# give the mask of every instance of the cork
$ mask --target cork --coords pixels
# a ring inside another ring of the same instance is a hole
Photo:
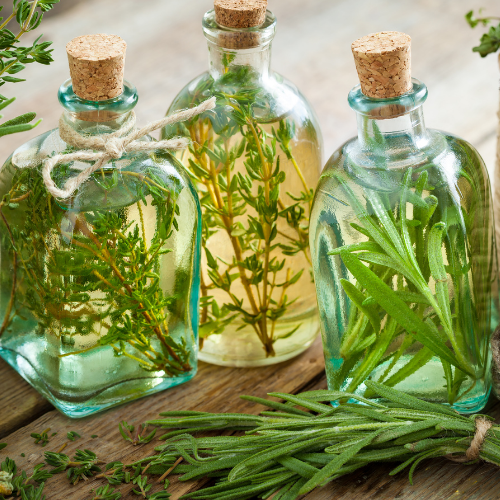
[[[390,31],[371,34],[354,41],[351,47],[363,94],[373,98],[385,98],[396,97],[406,93],[412,89],[411,74],[411,38],[405,33]]]
[[[214,0],[215,19],[217,23],[222,26],[232,28],[247,28],[261,25],[265,21],[267,5],[267,0]]]
[[[76,95],[86,100],[96,101],[107,100],[119,96],[123,91],[124,66],[126,47],[125,41],[117,35],[97,34],[80,36],[70,41],[66,46],[73,89]]]

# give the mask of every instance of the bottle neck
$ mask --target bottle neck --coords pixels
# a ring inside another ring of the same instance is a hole
[[[61,85],[58,94],[59,100],[64,109],[63,118],[66,124],[78,133],[86,135],[98,135],[110,133],[120,129],[129,116],[138,101],[138,96],[136,88],[128,82],[124,82],[124,89],[123,93],[112,99],[100,101],[91,101],[83,99],[76,95],[73,91],[71,80],[68,80]]]
[[[240,75],[240,80],[250,87],[257,86],[263,81],[269,78],[270,73],[271,53],[271,43],[261,46],[244,49],[228,49],[208,41],[209,61],[209,70],[212,77],[215,81],[219,81],[228,73]]]
[[[377,99],[368,97],[363,94],[359,85],[354,88],[349,94],[348,101],[352,109],[357,112],[358,134],[358,140],[360,148],[372,157],[382,156],[388,158],[399,159],[412,156],[415,151],[425,148],[429,141],[429,135],[426,129],[423,114],[423,105],[427,96],[427,89],[425,85],[416,79],[412,79],[412,90],[400,96],[383,99]]]
[[[266,12],[265,21],[259,26],[247,28],[230,28],[217,24],[214,10],[210,10],[203,16],[203,31],[208,43],[209,57],[209,70],[213,79],[222,87],[255,88],[270,77],[271,45],[276,29],[276,19],[270,10]]]
[[[392,147],[395,152],[404,149],[420,149],[426,145],[429,139],[425,124],[422,104],[416,108],[402,115],[385,118],[378,117],[372,118],[362,113],[357,113],[358,140],[362,148],[373,151],[379,148],[386,149]]]

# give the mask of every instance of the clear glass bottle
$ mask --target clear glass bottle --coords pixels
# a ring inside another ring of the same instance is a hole
[[[112,161],[96,172],[67,200],[58,200],[48,193],[40,173],[43,160],[54,154],[75,151],[61,139],[58,128],[41,135],[18,148],[0,170],[0,212],[2,231],[0,251],[0,355],[34,387],[64,413],[72,417],[79,417],[183,383],[195,376],[197,365],[197,346],[201,217],[197,194],[183,167],[167,152],[133,152]],[[123,93],[112,99],[97,101],[81,99],[74,92],[70,79],[59,89],[59,100],[64,109],[62,120],[82,136],[108,134],[120,128],[135,107],[138,97],[135,87],[125,81]],[[90,166],[85,161],[57,166],[52,176],[59,187],[79,169]]]
[[[316,191],[312,210],[310,237],[329,388],[373,397],[363,382],[372,379],[427,400],[449,404],[462,413],[476,413],[484,407],[491,388],[489,338],[495,327],[498,310],[497,267],[490,184],[484,163],[474,147],[458,137],[425,127],[422,106],[427,96],[427,86],[413,78],[411,91],[397,97],[382,99],[366,97],[358,84],[349,94],[349,104],[357,114],[359,136],[346,142],[329,158]]]
[[[170,106],[168,113],[197,104],[211,95],[217,96],[217,108],[188,122],[164,130],[162,138],[184,135],[193,139],[193,147],[178,156],[190,172],[199,192],[203,217],[201,303],[200,316],[201,360],[220,365],[237,366],[257,366],[275,363],[294,357],[311,345],[319,331],[319,326],[308,244],[308,222],[313,192],[321,169],[322,141],[320,130],[313,110],[294,85],[270,69],[271,44],[276,28],[276,17],[267,10],[263,24],[248,28],[228,28],[217,23],[215,14],[212,9],[203,17],[203,30],[208,42],[210,70],[186,85]]]

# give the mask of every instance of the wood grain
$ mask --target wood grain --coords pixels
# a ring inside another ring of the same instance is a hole
[[[498,15],[498,0],[376,0],[270,0],[269,5],[278,18],[278,32],[273,45],[273,68],[295,82],[317,111],[325,142],[325,160],[342,142],[356,133],[356,119],[346,100],[347,93],[358,82],[349,46],[353,40],[369,33],[384,30],[405,31],[412,37],[412,74],[429,85],[429,97],[425,107],[427,125],[465,137],[477,147],[492,173],[495,156],[495,135],[498,92],[498,69],[496,57],[480,58],[471,51],[482,31],[469,29],[462,17],[467,10],[483,7],[486,14]],[[19,98],[6,112],[6,119],[34,110],[44,121],[36,130],[0,139],[0,158],[4,159],[18,146],[30,138],[56,126],[61,110],[57,100],[57,88],[69,75],[64,46],[73,37],[90,33],[106,33],[121,35],[128,43],[125,76],[138,87],[140,98],[137,112],[139,125],[160,118],[176,94],[185,84],[207,68],[206,43],[201,31],[201,17],[211,4],[211,0],[149,0],[145,3],[134,0],[62,0],[64,6],[57,15],[57,7],[43,23],[42,32],[53,42],[55,62],[48,68],[30,64],[23,74],[27,82],[1,88],[3,94]],[[139,423],[166,409],[195,409],[213,411],[256,411],[260,409],[238,399],[243,393],[261,396],[272,390],[296,392],[304,389],[326,388],[320,339],[310,349],[295,360],[271,367],[247,370],[215,367],[201,363],[197,377],[188,384],[82,420],[70,420],[57,412],[4,363],[0,360],[0,436],[10,445],[0,452],[0,458],[7,454],[28,469],[38,462],[45,450],[57,450],[66,440],[66,433],[73,429],[83,436],[64,450],[71,455],[77,447],[90,447],[106,460],[120,459],[130,461],[149,452],[151,447],[133,448],[118,435],[117,422],[122,419]],[[408,499],[497,499],[500,474],[495,468],[485,465],[464,466],[444,461],[423,462],[415,475],[415,486],[409,485],[406,475],[388,476],[389,467],[385,465],[367,467],[308,495],[307,500]],[[85,500],[97,482],[89,481],[72,488],[62,476],[47,482],[46,500]],[[30,433],[48,428],[58,433],[44,449],[34,445]],[[174,500],[194,485],[173,485]],[[500,410],[496,406],[491,413],[498,416]],[[139,497],[124,495],[126,499]]]
[[[70,443],[64,452],[71,456],[77,448],[90,448],[102,459],[108,462],[118,459],[128,463],[151,454],[153,444],[135,448],[123,440],[118,430],[118,422],[125,420],[137,424],[156,417],[161,411],[178,410],[194,410],[216,412],[251,412],[256,413],[263,409],[237,397],[242,394],[251,394],[263,397],[270,391],[300,392],[308,384],[323,377],[324,365],[321,342],[319,337],[308,350],[294,360],[262,368],[248,369],[226,368],[200,363],[199,373],[192,381],[172,389],[105,412],[99,415],[76,420],[68,418],[55,410],[46,413],[32,423],[3,439],[8,445],[0,454],[15,459],[19,467],[29,469],[42,460],[44,450],[57,451],[66,440],[67,431],[75,430],[81,435],[82,439]],[[62,474],[48,481],[45,489],[48,500],[82,499],[101,482],[92,480],[69,487],[66,477]],[[35,445],[29,434],[47,429],[58,433],[45,448]],[[193,487],[193,484],[177,484],[172,491],[179,496]],[[99,439],[91,439],[92,434],[97,434]],[[20,457],[21,453],[25,453],[26,457]],[[131,487],[124,486],[125,491]]]
[[[39,416],[53,408],[51,404],[37,392],[16,373],[7,363],[0,359],[0,378],[2,389],[0,417],[0,439],[32,421]]]

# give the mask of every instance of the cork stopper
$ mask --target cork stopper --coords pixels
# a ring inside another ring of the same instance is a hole
[[[254,27],[262,24],[265,20],[267,5],[267,0],[214,0],[215,19],[219,25],[231,28],[245,28]]]
[[[396,97],[406,93],[412,89],[411,74],[411,37],[404,33],[390,31],[371,34],[354,41],[351,47],[363,94],[373,98],[385,98]]]
[[[70,41],[66,46],[72,83],[75,94],[85,100],[98,101],[110,99],[119,96],[123,91],[124,66],[126,47],[125,41],[117,35],[96,34],[80,36]]]

